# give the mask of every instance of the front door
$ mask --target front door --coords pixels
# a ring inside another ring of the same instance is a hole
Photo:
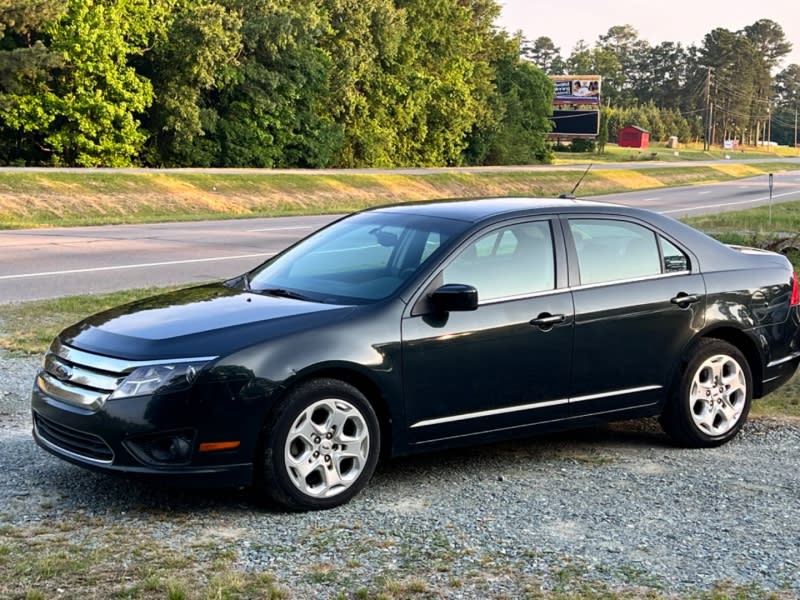
[[[475,311],[444,314],[413,314],[403,320],[403,374],[410,442],[419,443],[524,427],[567,417],[567,393],[572,350],[572,299],[570,291],[556,289],[556,256],[552,223],[546,219],[496,227],[470,240],[441,271],[433,284],[458,283],[472,285],[478,290],[479,306]]]

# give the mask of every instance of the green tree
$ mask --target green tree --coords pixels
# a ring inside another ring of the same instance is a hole
[[[0,100],[0,119],[5,127],[34,141],[44,157],[55,163],[86,166],[121,166],[130,164],[136,157],[146,137],[137,118],[152,101],[152,85],[128,65],[129,58],[144,51],[148,47],[149,35],[155,24],[152,2],[148,0],[68,0],[66,7],[55,20],[39,24],[42,30],[42,46],[38,46],[40,72],[32,89],[6,91]],[[60,66],[46,62],[53,56],[57,57]]]
[[[716,28],[705,36],[700,52],[702,66],[713,68],[713,79],[711,94],[714,107],[714,117],[712,125],[712,143],[738,136],[738,132],[751,131],[753,142],[762,137],[767,117],[767,101],[764,78],[764,64],[752,42],[739,32],[733,32],[723,28]]]
[[[791,64],[777,74],[775,89],[777,96],[777,109],[773,119],[773,139],[779,143],[791,146],[795,144],[797,125],[797,116],[800,109],[800,64]]]
[[[560,48],[556,47],[552,39],[546,36],[541,36],[532,41],[528,40],[522,40],[520,51],[521,57],[535,64],[548,75],[559,75],[564,73],[566,65],[561,55]]]
[[[497,87],[492,103],[493,113],[498,117],[497,121],[476,128],[470,138],[470,144],[465,153],[468,164],[529,164],[537,162],[548,162],[551,158],[551,152],[546,142],[551,126],[548,116],[552,112],[553,84],[542,70],[526,61],[520,61],[515,52],[509,52],[494,63]]]
[[[587,44],[582,38],[575,45],[566,61],[566,69],[569,74],[576,75],[585,75],[594,74],[594,62],[591,48]]]
[[[410,96],[411,89],[402,76],[402,40],[407,34],[406,11],[397,7],[392,0],[323,0],[322,4],[326,17],[326,25],[319,42],[331,61],[330,92],[327,102],[327,111],[342,128],[341,146],[334,160],[338,166],[392,166],[397,159],[395,149],[398,144],[399,131],[406,118],[405,109],[410,110],[420,99]]]
[[[783,29],[780,24],[768,19],[762,19],[750,25],[745,27],[743,31],[745,35],[750,41],[768,69],[772,69],[778,66],[782,58],[788,55],[792,50],[792,43],[787,40]]]
[[[601,154],[605,153],[605,147],[609,139],[609,109],[602,109],[600,116],[600,128],[597,140],[597,152]]]
[[[650,47],[647,41],[640,39],[638,31],[630,25],[619,25],[611,27],[605,34],[599,36],[596,48],[597,57],[596,62],[596,72],[604,76],[604,94],[616,102],[631,103],[634,98],[634,90],[642,88],[642,82],[647,76],[646,60]],[[602,55],[609,54],[613,56],[614,60]]]
[[[284,0],[236,0],[244,17],[243,36],[244,51],[235,81],[218,95],[217,106],[219,118],[212,136],[219,148],[218,165],[223,166],[291,167],[324,167],[332,163],[341,144],[341,128],[334,121],[327,109],[331,63],[327,53],[316,45],[325,23],[324,16],[313,0],[290,1]]]
[[[66,0],[31,0],[25,3],[14,0],[0,0],[0,163],[35,164],[47,160],[48,156],[41,150],[42,136],[35,133],[47,128],[52,121],[51,117],[33,104],[33,97],[50,89],[54,70],[64,65],[61,57],[50,51],[46,44],[49,40],[41,30],[45,23],[58,17],[66,8]]]
[[[198,141],[215,120],[214,110],[206,106],[204,92],[217,91],[232,80],[237,57],[241,49],[241,36],[242,20],[239,12],[230,10],[218,3],[199,0],[171,0],[151,51],[135,62],[138,72],[148,78],[154,86],[154,101],[147,114],[145,124],[150,133],[144,160],[148,165],[211,165],[217,158],[197,151],[204,146],[205,139]]]
[[[493,26],[500,7],[492,0],[412,0],[356,2],[352,0],[327,0],[337,11],[330,10],[332,30],[325,45],[335,63],[332,102],[337,120],[344,125],[345,140],[338,164],[348,166],[452,165],[460,163],[471,132],[475,126],[491,119],[489,104],[494,91],[492,61],[499,36]]]

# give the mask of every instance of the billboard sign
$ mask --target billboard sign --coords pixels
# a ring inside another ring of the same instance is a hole
[[[587,105],[599,105],[601,92],[601,77],[596,75],[577,75],[573,76],[551,76],[555,89],[554,105],[570,104]]]
[[[578,138],[595,138],[599,132],[601,100],[601,76],[595,75],[569,75],[567,76],[551,76],[555,91],[553,102],[553,114],[550,118],[553,126],[548,138],[556,140]]]

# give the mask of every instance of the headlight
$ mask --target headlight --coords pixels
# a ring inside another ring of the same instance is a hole
[[[131,372],[111,395],[109,400],[152,394],[156,392],[167,393],[179,391],[190,387],[195,381],[197,374],[207,362],[189,362],[185,363],[154,365],[140,367]]]

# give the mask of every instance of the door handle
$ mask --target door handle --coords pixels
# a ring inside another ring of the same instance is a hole
[[[552,328],[553,325],[564,322],[566,318],[564,314],[559,314],[553,315],[549,313],[542,313],[536,318],[531,320],[530,324],[541,328],[542,329],[547,329]]]
[[[671,298],[670,302],[682,308],[684,308],[691,304],[699,301],[700,300],[699,296],[687,294],[684,292],[679,292],[675,297]]]

